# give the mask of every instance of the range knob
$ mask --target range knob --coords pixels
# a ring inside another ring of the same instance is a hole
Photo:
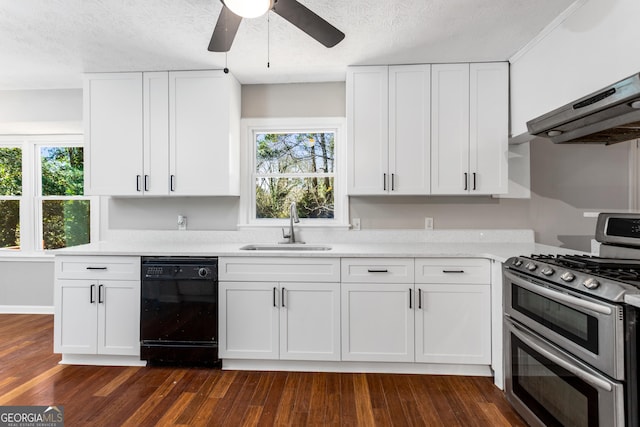
[[[574,280],[575,278],[574,274],[568,271],[565,271],[560,277],[563,281],[568,282],[570,282]]]
[[[594,278],[588,278],[583,282],[583,286],[587,288],[588,289],[595,289],[599,287],[600,285],[600,283]]]
[[[556,271],[552,268],[547,266],[541,270],[541,273],[546,276],[550,276],[554,274],[555,272]]]
[[[205,268],[199,268],[198,273],[199,276],[202,277],[207,277],[208,273],[208,270]]]
[[[525,265],[526,270],[533,271],[537,269],[537,265],[535,264],[536,263],[530,262]]]
[[[513,263],[514,266],[519,267],[523,264],[523,261],[521,259],[515,258],[517,259],[514,259],[512,263]]]

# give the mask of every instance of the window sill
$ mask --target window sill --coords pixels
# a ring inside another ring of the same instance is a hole
[[[349,224],[331,223],[313,224],[299,223],[295,223],[294,226],[295,228],[304,229],[317,229],[348,230],[353,227]],[[288,221],[287,222],[269,223],[260,223],[238,224],[237,227],[238,230],[258,229],[287,228],[290,226]]]
[[[8,250],[4,250],[0,249],[0,262],[28,262],[49,261],[53,261],[54,255],[51,253],[26,253]]]

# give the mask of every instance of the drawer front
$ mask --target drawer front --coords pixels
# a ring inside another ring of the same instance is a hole
[[[419,258],[415,260],[415,283],[442,283],[465,284],[491,284],[491,276],[490,261],[486,259],[468,258]]]
[[[341,264],[341,270],[342,282],[361,283],[414,283],[414,260],[411,258],[343,258]]]
[[[128,256],[55,256],[55,270],[56,278],[61,279],[93,279],[140,280],[140,257]]]
[[[270,257],[222,257],[218,259],[219,280],[234,281],[252,281],[265,282],[269,281],[282,282],[340,282],[340,262],[338,258],[298,258]]]

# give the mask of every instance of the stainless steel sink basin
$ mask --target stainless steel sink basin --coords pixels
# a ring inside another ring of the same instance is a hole
[[[255,251],[324,251],[331,250],[330,246],[317,245],[297,244],[251,244],[240,247],[240,250]]]

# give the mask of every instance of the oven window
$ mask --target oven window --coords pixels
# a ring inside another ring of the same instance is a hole
[[[598,351],[598,323],[597,318],[588,315],[553,300],[512,284],[512,307],[530,318],[597,355]]]
[[[562,426],[593,427],[598,425],[599,412],[598,391],[594,388],[563,368],[553,363],[511,334],[512,351],[513,393],[547,426]]]

